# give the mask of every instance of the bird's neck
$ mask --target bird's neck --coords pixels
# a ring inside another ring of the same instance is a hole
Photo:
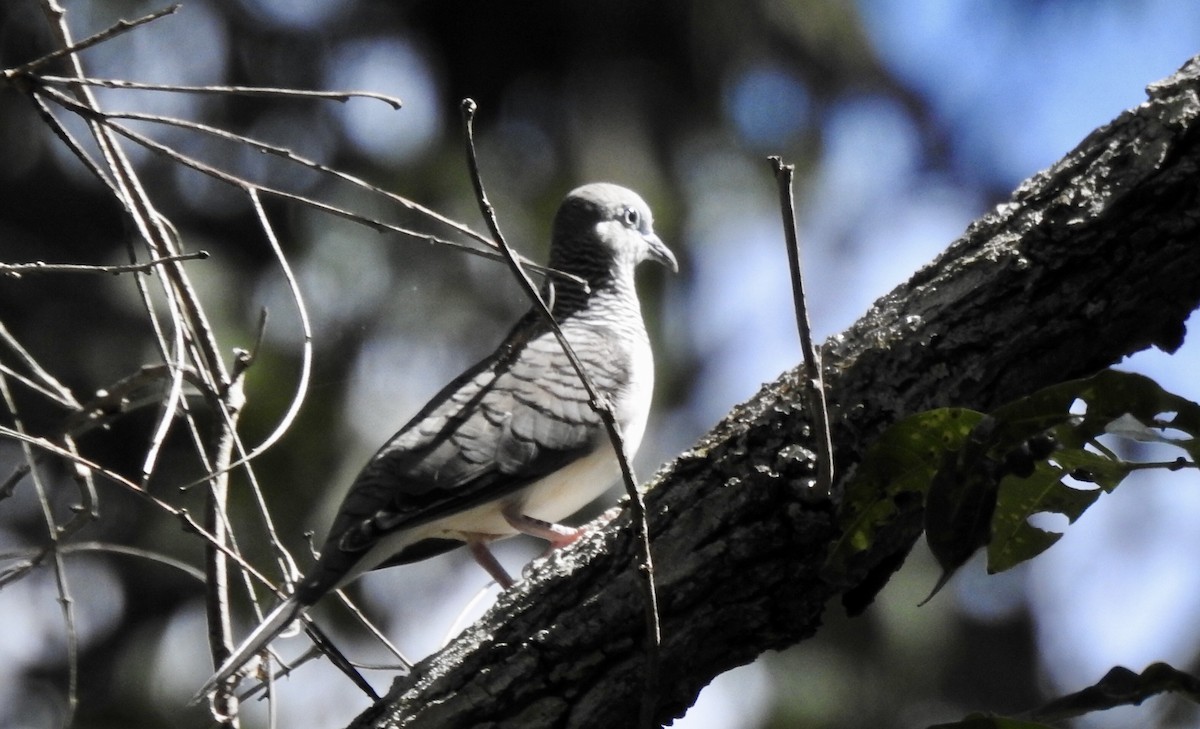
[[[589,277],[587,290],[573,282],[565,280],[549,280],[543,290],[543,296],[553,300],[552,312],[559,323],[574,317],[600,317],[616,319],[632,314],[634,320],[641,322],[640,308],[634,284],[633,270],[620,267],[602,276]]]

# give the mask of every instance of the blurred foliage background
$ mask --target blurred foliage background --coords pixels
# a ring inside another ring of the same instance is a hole
[[[820,336],[833,335],[939,251],[1022,180],[1052,162],[1200,50],[1200,6],[1189,0],[1015,0],[999,4],[956,0],[782,0],[559,3],[460,1],[187,0],[178,13],[84,53],[88,75],[150,82],[372,90],[402,97],[402,111],[362,98],[347,103],[98,90],[102,107],[175,116],[236,130],[352,173],[482,230],[463,160],[458,103],[468,95],[480,104],[477,145],[490,195],[510,241],[535,260],[544,260],[552,211],[569,188],[603,179],[637,188],[656,211],[657,229],[682,259],[678,277],[646,272],[641,285],[659,367],[656,415],[636,464],[642,476],[689,445],[735,403],[799,359],[768,153],[794,162],[812,319]],[[1200,549],[1200,500],[1193,476],[1176,475],[1108,496],[1044,559],[1000,577],[969,567],[932,604],[917,608],[936,576],[921,547],[864,617],[849,621],[833,613],[818,638],[718,678],[678,727],[920,727],[980,709],[1011,713],[1095,681],[1116,662],[1138,670],[1155,659],[1197,668],[1200,576],[1187,556]],[[452,375],[492,348],[526,304],[502,265],[274,201],[268,205],[314,318],[315,370],[306,405],[290,433],[257,464],[285,541],[304,555],[306,530],[323,535],[344,488],[365,458]],[[82,644],[79,727],[203,725],[203,714],[180,706],[208,672],[201,584],[180,570],[112,554],[80,552],[67,557]],[[127,145],[159,208],[178,227],[187,249],[211,251],[210,260],[189,264],[225,351],[252,346],[261,310],[271,312],[264,342],[250,374],[242,432],[251,444],[269,433],[287,406],[299,372],[300,328],[282,276],[244,198],[206,177]],[[0,90],[0,253],[4,261],[121,263],[133,232],[117,205],[46,130],[23,97]],[[130,277],[61,274],[0,279],[0,322],[63,382],[85,397],[157,357]],[[52,573],[44,569],[0,589],[0,726],[55,726],[64,716],[66,641]],[[437,648],[486,580],[464,555],[454,553],[422,565],[370,575],[351,590],[399,646],[418,658]],[[246,177],[446,235],[411,214],[260,154],[173,128],[137,126],[181,151]],[[151,548],[199,565],[201,544],[141,502],[102,484],[101,518],[77,537]],[[282,724],[339,727],[367,706],[365,699],[322,661],[280,685]],[[0,64],[11,68],[53,48],[39,0],[0,3]],[[146,412],[82,441],[84,453],[123,473],[137,473],[155,414]],[[45,543],[45,525],[30,488],[20,487],[0,505],[0,550],[10,553]],[[161,6],[133,0],[64,1],[76,38]],[[1194,726],[1198,716],[1168,699],[1080,721],[1078,726]],[[1171,359],[1151,352],[1127,363],[1195,400],[1196,343]],[[152,491],[184,506],[200,502],[175,487],[199,475],[198,465],[171,442]],[[387,660],[339,610],[323,605],[317,612],[342,642],[367,659]],[[64,414],[31,403],[22,410],[31,431],[55,432]],[[515,540],[500,553],[513,570],[540,547]],[[17,460],[17,446],[3,442],[0,457],[6,475]],[[303,638],[279,645],[288,656],[304,652]],[[71,498],[60,473],[63,507]],[[371,677],[384,690],[389,672]],[[238,489],[232,507],[249,505]]]

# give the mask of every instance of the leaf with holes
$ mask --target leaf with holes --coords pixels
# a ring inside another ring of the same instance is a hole
[[[1034,464],[1033,474],[1021,477],[1009,473],[1001,482],[993,522],[992,539],[988,546],[988,571],[1001,572],[1040,554],[1055,543],[1062,535],[1041,529],[1028,522],[1037,513],[1062,514],[1072,524],[1105,492],[1111,492],[1133,471],[1147,466],[1123,461],[1097,441],[1102,436],[1164,443],[1184,449],[1194,460],[1200,423],[1200,405],[1167,392],[1145,376],[1115,371],[1104,371],[1090,378],[1061,383],[998,409],[993,415],[1001,422],[998,431],[1019,436],[1052,423],[1048,433],[1059,449]],[[1162,433],[1166,427],[1184,433],[1188,438],[1169,438]],[[1093,482],[1097,488],[1081,488],[1070,481]],[[1083,411],[1071,413],[1071,407],[1081,402]]]

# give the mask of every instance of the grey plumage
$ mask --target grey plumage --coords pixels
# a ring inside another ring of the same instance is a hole
[[[450,383],[372,457],[350,487],[318,560],[294,592],[244,642],[197,694],[202,697],[234,673],[318,598],[371,569],[416,561],[466,543],[484,567],[503,583],[506,576],[487,551],[488,542],[526,532],[547,539],[554,546],[572,541],[577,531],[556,524],[600,495],[619,475],[619,467],[604,428],[567,356],[539,313],[532,310],[516,323],[497,350]],[[580,187],[567,195],[554,220],[549,266],[587,280],[588,288],[560,280],[542,294],[553,303],[553,315],[597,388],[610,400],[630,455],[637,451],[646,426],[653,382],[653,363],[634,285],[634,268],[644,260],[655,260],[677,271],[676,259],[654,233],[650,209],[636,193],[616,185],[599,183]]]

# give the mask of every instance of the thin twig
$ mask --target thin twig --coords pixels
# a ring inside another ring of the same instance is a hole
[[[182,379],[199,387],[204,384],[191,367],[179,368],[164,364],[143,366],[137,373],[120,380],[104,390],[99,391],[93,399],[81,405],[68,390],[65,395],[70,399],[65,401],[55,397],[54,393],[11,371],[8,367],[0,365],[0,372],[11,376],[72,410],[64,424],[64,442],[68,450],[73,450],[73,439],[108,425],[119,417],[162,400],[158,394],[138,394],[142,390],[177,371]],[[15,467],[13,473],[0,484],[0,500],[9,496],[16,484],[29,473],[29,463]],[[79,512],[90,513],[95,499],[85,493]],[[15,341],[10,341],[10,346],[20,347]],[[0,324],[0,335],[7,334]],[[84,477],[90,477],[90,472],[85,470]],[[40,463],[40,455],[33,463]]]
[[[67,684],[67,712],[63,726],[71,726],[78,704],[78,636],[75,619],[74,604],[61,555],[57,549],[63,537],[63,529],[58,525],[46,486],[38,468],[34,465],[34,456],[30,443],[24,442],[21,446],[25,461],[29,464],[35,492],[41,509],[48,537],[47,545],[43,553],[30,562],[30,568],[47,555],[52,556],[58,599],[63,615],[67,637],[66,643],[68,679]],[[16,431],[25,435],[23,419],[19,413],[6,377],[0,375],[0,395],[12,418]]]
[[[305,632],[313,642],[316,648],[330,660],[331,664],[345,675],[373,702],[377,702],[381,698],[378,694],[357,669],[351,661],[342,653],[318,625],[310,619],[304,619],[304,626]]]
[[[98,112],[88,108],[52,89],[45,89],[45,95],[68,110],[101,123],[149,150],[182,165],[244,191],[256,190],[261,193],[291,201],[382,232],[391,232],[431,244],[444,246],[493,260],[504,260],[491,239],[408,199],[374,186],[352,175],[339,171],[298,155],[287,149],[195,122],[147,114]],[[483,249],[391,224],[312,198],[252,182],[188,156],[112,120],[117,118],[158,123],[191,130],[234,142],[248,145],[259,151],[275,155],[318,172],[330,175],[373,193],[381,195],[409,210],[430,218],[488,246]],[[581,285],[585,283],[578,277],[523,259],[522,264],[544,276],[550,276]]]
[[[141,472],[143,485],[148,485],[156,466],[158,457],[174,422],[177,411],[183,404],[183,384],[187,369],[186,356],[187,349],[182,328],[177,327],[175,331],[174,361],[168,368],[170,375],[170,384],[166,398],[160,401],[160,409],[158,422],[143,460]]]
[[[83,147],[71,132],[55,117],[44,99],[34,93],[28,95],[42,120],[67,148],[84,166],[113,196],[118,202],[123,198],[120,190],[114,181]]]
[[[209,545],[206,551],[206,605],[209,629],[209,645],[214,665],[220,667],[233,652],[232,623],[229,608],[229,565],[224,552],[217,548],[230,543],[230,531],[225,510],[228,499],[229,479],[229,464],[232,458],[237,420],[245,402],[244,372],[231,381],[222,396],[220,411],[224,416],[216,426],[215,453],[205,516],[207,527],[219,544]],[[237,714],[237,699],[233,692],[218,691],[213,700],[217,713],[232,722]]]
[[[143,365],[137,372],[119,380],[106,388],[98,391],[92,399],[75,408],[76,412],[69,417],[66,424],[68,433],[77,437],[110,423],[114,418],[161,401],[162,397],[157,393],[142,393],[149,388],[156,386],[163,380],[169,381],[178,372],[181,378],[198,389],[203,389],[204,382],[190,365],[178,369],[172,364]]]
[[[237,696],[238,702],[244,702],[261,693],[269,700],[274,696],[273,684],[276,679],[286,677],[308,662],[322,655],[328,658],[331,664],[349,678],[371,701],[376,702],[381,698],[361,673],[362,664],[352,661],[342,653],[323,630],[308,616],[302,613],[299,619],[303,624],[303,628],[314,645],[303,654],[290,662],[285,662],[270,648],[266,649],[279,665],[279,670],[273,671],[267,663],[261,664],[263,668],[259,671],[260,681]],[[405,668],[412,666],[405,661]]]
[[[57,102],[70,107],[88,123],[115,182],[119,196],[127,212],[155,259],[162,260],[178,255],[176,243],[164,218],[155,209],[140,179],[112,133],[112,125],[104,124],[104,116],[89,88],[84,85],[74,88],[77,102],[51,89],[46,89]],[[178,300],[181,317],[191,331],[191,342],[204,366],[198,368],[202,375],[212,374],[214,389],[218,392],[228,385],[229,379],[208,321],[180,261],[168,261],[162,268],[165,282],[175,293],[168,296],[168,306]],[[71,46],[70,33],[65,20],[65,11],[53,0],[45,0],[47,13],[53,18],[53,28],[64,46]],[[69,55],[72,74],[78,78],[85,78],[78,55]]]
[[[252,459],[232,423],[226,422],[233,437],[233,443],[237,453],[237,463],[242,464],[245,478],[275,556],[284,586],[290,589],[299,571],[294,559],[279,537],[258,478],[249,464]],[[261,312],[256,343],[252,351],[238,350],[233,369],[235,379],[243,377],[253,362],[264,333],[266,324],[266,309]],[[247,575],[243,575],[244,587],[257,620],[261,622],[264,615],[252,582]],[[231,528],[228,532],[231,547],[237,552],[236,538]],[[271,586],[276,594],[282,594],[278,587]],[[178,487],[180,491],[186,491],[189,486]],[[222,413],[228,418],[228,413]]]
[[[303,339],[300,377],[287,411],[270,434],[250,451],[225,466],[226,470],[235,468],[257,457],[276,443],[289,430],[300,410],[308,392],[312,369],[313,351],[313,336],[310,318],[299,285],[262,204],[258,191],[250,188],[247,192],[260,225],[281,269],[296,307],[301,326]]]
[[[296,562],[290,553],[284,546],[279,536],[266,503],[262,488],[253,469],[245,465],[243,471],[248,483],[249,489],[255,501],[256,508],[263,522],[263,526],[276,557],[277,566],[283,578],[283,583],[289,587],[295,580],[299,572]],[[235,432],[235,443],[240,461],[248,463],[247,451],[239,436]],[[251,585],[247,584],[247,591],[251,597],[257,617],[261,620],[262,614],[257,603],[253,601],[254,595]]]
[[[71,391],[40,365],[37,361],[20,343],[0,319],[0,342],[7,346],[16,356],[22,365],[30,372],[31,378],[28,385],[47,395],[56,402],[69,409],[77,410],[81,407]]]
[[[80,501],[70,507],[73,515],[66,524],[60,525],[59,530],[60,539],[66,539],[72,536],[90,521],[98,520],[100,516],[98,497],[92,472],[88,469],[76,467],[73,471],[73,479],[78,485]],[[74,439],[70,434],[65,434],[62,438],[65,450],[74,454],[78,454],[78,449]]]
[[[438,643],[439,649],[445,648],[466,626],[469,617],[480,603],[488,597],[491,592],[491,587],[498,583],[490,581],[476,591],[475,595],[459,609],[458,613],[451,622]]]
[[[88,264],[50,264],[39,261],[28,263],[0,263],[0,275],[6,275],[13,278],[18,278],[27,273],[77,273],[100,274],[118,274],[150,271],[156,267],[169,262],[208,259],[209,252],[202,250],[197,252],[176,254],[139,263],[110,265]]]
[[[609,401],[595,386],[545,302],[501,232],[493,207],[486,196],[475,150],[473,135],[473,119],[477,106],[470,98],[463,100],[461,107],[464,121],[466,149],[469,169],[478,203],[492,235],[519,284],[554,334],[588,394],[590,406],[603,422],[620,467],[624,485],[632,506],[636,537],[641,548],[638,567],[643,579],[638,582],[643,586],[647,634],[646,667],[639,726],[655,727],[654,711],[657,706],[661,639],[661,629],[645,505],[626,451],[623,438]]]
[[[117,186],[126,210],[154,259],[161,259],[178,253],[178,244],[165,220],[156,210],[145,188],[110,127],[100,121],[99,107],[89,87],[82,85],[74,87],[75,94],[84,110],[81,114],[89,126]],[[166,290],[166,303],[174,321],[188,332],[186,346],[197,366],[197,370],[207,383],[206,394],[219,402],[218,411],[240,408],[240,403],[231,402],[242,394],[235,391],[221,356],[212,328],[181,262],[173,261],[162,266],[162,284]],[[223,524],[217,515],[224,512],[222,481],[220,477],[214,482],[207,515],[214,531],[212,544],[205,549],[211,577],[218,581],[227,550]],[[74,47],[63,9],[56,0],[44,0],[44,7],[61,47],[67,49],[71,77],[85,78],[79,56],[69,50]],[[229,696],[219,719],[224,727],[235,729],[240,725],[236,715],[236,698]],[[205,449],[196,426],[185,406],[185,413],[199,454],[204,461]],[[219,431],[214,449],[218,454],[227,453],[228,431]],[[158,330],[159,348],[166,360],[168,347]],[[210,632],[223,632],[224,624],[210,624]],[[184,510],[178,510],[185,520],[191,520]],[[149,298],[142,294],[149,308]]]
[[[769,158],[774,168],[777,181],[794,297],[795,314],[802,350],[805,375],[804,384],[807,405],[812,417],[818,449],[818,466],[817,489],[826,499],[831,498],[833,485],[833,460],[831,434],[819,353],[813,343],[809,322],[801,272],[798,241],[792,187],[795,165],[784,165],[781,157],[773,156]]]
[[[178,3],[130,21],[122,20],[107,28],[82,40],[57,49],[47,54],[12,69],[6,70],[0,75],[9,80],[27,75],[39,68],[53,61],[99,44],[135,28],[174,13],[182,6]],[[60,7],[57,12],[62,12]]]
[[[43,396],[52,401],[62,404],[56,397],[56,393],[50,390],[40,383],[14,370],[9,366],[0,361],[0,372],[33,391]]]
[[[411,669],[413,662],[406,657],[366,615],[349,597],[343,590],[339,589],[334,593],[355,619],[373,635],[387,650],[399,660],[405,670]]]
[[[134,557],[168,566],[184,573],[200,582],[204,580],[203,572],[186,562],[162,553],[122,544],[93,540],[63,544],[58,547],[59,552],[65,556],[77,553],[98,553],[120,555]],[[21,550],[19,551],[0,552],[0,560],[19,559],[30,559],[35,555],[35,550]]]
[[[186,509],[174,507],[169,503],[150,494],[138,484],[119,474],[79,454],[66,449],[43,438],[29,435],[0,424],[0,437],[7,438],[21,443],[27,443],[40,450],[59,457],[79,467],[85,468],[108,481],[117,485],[145,500],[156,508],[179,521],[187,531],[194,533],[207,543],[217,545],[218,541],[197,522],[193,519]],[[219,547],[244,570],[250,574],[261,584],[274,590],[276,585],[240,555],[223,546]]]
[[[176,93],[236,95],[301,99],[319,99],[346,102],[354,98],[378,100],[397,110],[402,107],[402,101],[397,97],[374,92],[353,90],[345,91],[322,91],[281,88],[213,85],[197,86],[144,83],[118,79],[76,78],[48,76],[37,76],[37,81],[49,84],[60,84],[70,86],[84,85],[115,89],[159,91]]]
[[[287,148],[199,122],[139,112],[106,112],[106,119],[123,119],[141,121],[184,129],[225,141],[248,146],[257,151],[265,153],[341,180],[374,194],[382,196],[408,210],[419,214],[446,226],[474,240],[494,248],[494,242],[488,237],[475,231],[469,227],[416,202],[369,183],[363,179],[298,154]]]

